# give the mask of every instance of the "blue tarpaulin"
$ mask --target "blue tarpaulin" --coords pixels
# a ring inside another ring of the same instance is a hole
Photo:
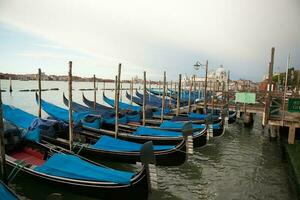
[[[53,104],[47,102],[43,100],[41,100],[41,104],[42,108],[47,114],[56,119],[64,122],[69,123],[69,112],[68,110],[57,106]],[[75,125],[82,123],[86,126],[89,126],[93,128],[100,128],[101,124],[101,119],[98,117],[94,115],[89,112],[73,112],[73,120]],[[87,119],[91,117],[95,118],[93,120],[89,120]]]
[[[113,138],[108,136],[101,136],[101,137],[94,145],[90,145],[93,147],[99,149],[114,151],[129,151],[133,152],[134,151],[140,151],[141,148],[143,144],[133,143],[135,142],[130,142]],[[170,149],[175,148],[175,146],[169,145],[153,145],[153,149],[156,150],[166,150]]]
[[[186,123],[187,122],[177,121],[163,121],[165,122],[161,123],[160,128],[165,129],[175,129],[182,130]],[[192,124],[192,128],[195,129],[200,129],[205,127],[205,125],[199,124]]]
[[[0,182],[0,198],[4,200],[17,200],[18,198],[13,194]]]
[[[136,106],[126,103],[120,101],[119,104],[119,108],[123,110],[131,110],[139,112],[141,111],[141,107],[140,106]],[[114,107],[115,102],[114,100],[107,97],[103,94],[103,100],[112,107]]]
[[[193,120],[191,119],[203,120],[207,118],[207,115],[206,114],[202,114],[196,113],[190,112],[192,113],[188,113],[188,114],[189,119]]]
[[[14,107],[7,105],[3,104],[2,106],[3,112],[3,116],[5,120],[14,124],[17,126],[22,128],[25,129],[29,128],[31,124],[37,117],[31,114]]]
[[[131,179],[134,175],[134,173],[123,171],[116,170],[95,165],[86,161],[85,161],[78,157],[73,155],[69,155],[58,153],[49,158],[42,166],[35,167],[35,171],[42,173],[48,174],[49,175],[62,177],[67,178],[83,180],[92,181],[110,182],[122,184],[130,184]]]
[[[160,128],[165,129],[178,129],[182,130],[182,129],[184,126],[186,122],[174,121],[163,121],[165,122],[161,123]],[[192,124],[192,127],[194,130],[203,129],[205,128],[205,124]],[[219,129],[221,128],[221,124],[219,123],[217,123],[212,125],[213,129]]]
[[[165,137],[178,137],[182,136],[182,133],[180,132],[170,131],[162,130],[151,128],[150,127],[140,126],[140,128],[139,126],[135,132],[133,132],[133,134],[138,135],[156,136]]]
[[[38,118],[37,117],[31,114],[17,108],[7,105],[3,104],[2,106],[3,112],[3,118],[7,121],[24,130],[22,130],[22,131],[24,135],[21,136],[22,138],[24,136],[26,139],[34,141],[40,141],[40,129],[35,127],[30,129],[30,127],[33,121],[34,121]]]

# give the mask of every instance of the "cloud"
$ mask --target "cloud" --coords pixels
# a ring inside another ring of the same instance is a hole
[[[113,0],[109,1],[93,0],[88,1],[56,0],[41,1],[27,0],[21,1],[12,0],[8,1],[0,1],[0,21],[14,26],[48,40],[65,48],[75,50],[91,56],[94,61],[90,61],[95,66],[106,66],[105,75],[113,76],[116,72],[118,62],[124,63],[124,75],[131,73],[141,74],[143,70],[149,71],[149,78],[157,78],[165,69],[171,77],[175,79],[178,73],[193,73],[193,65],[196,60],[209,60],[210,67],[214,68],[222,64],[235,74],[259,80],[266,71],[269,60],[271,47],[276,46],[275,65],[281,66],[285,64],[287,53],[290,49],[294,49],[295,54],[299,54],[300,42],[299,36],[300,4],[298,0],[267,0],[263,1],[229,0],[222,1],[216,0],[163,0],[141,1],[135,0],[119,1]],[[300,58],[296,56],[294,62],[300,64]]]

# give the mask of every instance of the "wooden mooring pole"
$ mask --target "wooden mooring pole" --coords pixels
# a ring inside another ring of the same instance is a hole
[[[181,94],[181,80],[182,76],[180,73],[179,75],[178,89],[177,98],[177,106],[176,115],[177,117],[180,113],[180,108]]]
[[[189,90],[188,103],[188,112],[191,112],[191,95],[193,84],[193,79],[192,79],[188,82],[190,82]]]
[[[39,93],[38,100],[38,117],[41,118],[41,70],[39,67],[38,72],[38,95]]]
[[[96,89],[97,91],[96,84],[96,77],[94,73],[93,79],[94,91],[94,102],[93,107],[94,105],[94,110],[96,110]]]
[[[161,117],[161,122],[163,122],[164,115],[165,109],[165,103],[166,89],[166,71],[164,71],[163,80],[163,87],[162,102]]]
[[[9,82],[10,84],[9,91],[11,94],[13,90],[12,89],[12,80],[10,76],[9,78]]]
[[[143,116],[142,125],[145,126],[146,118],[146,97],[145,99],[146,91],[146,71],[144,71],[144,72],[143,76],[144,74],[143,80],[144,78],[143,83],[143,95],[144,95],[142,107],[142,112]]]
[[[204,114],[207,114],[207,82],[208,68],[208,60],[206,61],[205,70],[205,79],[204,94]]]
[[[133,78],[132,78],[130,86],[130,105],[132,105],[133,101],[133,80],[134,82]]]
[[[0,83],[0,145],[1,163],[1,178],[3,182],[7,184],[6,167],[5,149],[4,138],[4,129],[3,120],[2,103],[2,95],[1,84],[1,80]]]
[[[271,53],[271,60],[269,64],[268,84],[267,94],[266,98],[264,111],[263,118],[263,123],[262,121],[263,126],[267,125],[268,123],[270,112],[270,107],[272,84],[273,69],[274,61],[275,48],[273,47],[272,46]]]
[[[118,136],[119,126],[119,118],[118,116],[119,112],[119,108],[120,92],[120,87],[121,71],[121,62],[118,67],[117,85],[116,92],[116,98],[115,102],[116,106],[115,111],[115,138],[119,137]]]
[[[69,61],[69,66],[68,81],[68,85],[69,101],[69,147],[72,152],[73,138],[73,121],[72,104],[72,61]]]

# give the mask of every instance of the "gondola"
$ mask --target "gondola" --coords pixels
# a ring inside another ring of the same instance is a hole
[[[125,114],[128,124],[129,123],[139,122],[140,120],[140,107],[138,106],[130,105],[120,102],[119,105],[120,109],[122,114]],[[96,102],[96,109],[97,111],[106,112],[110,111],[111,112],[115,112],[115,110],[114,108],[105,106]],[[94,102],[87,99],[83,93],[83,101],[88,107],[93,108],[94,108]],[[104,101],[110,105],[109,102]],[[65,96],[64,99],[66,99]],[[105,97],[104,93],[103,94]]]
[[[1,199],[6,200],[19,200],[19,197],[5,184],[1,181],[0,182],[0,195]]]
[[[124,140],[114,138],[114,135],[111,137],[104,135],[97,135],[85,132],[86,131],[76,131],[78,135],[83,136],[86,143],[82,143],[77,142],[73,147],[73,151],[77,152],[86,157],[97,160],[101,158],[122,162],[133,163],[140,162],[140,153],[139,151],[142,145],[142,144],[133,142],[129,142]],[[186,159],[186,143],[184,139],[182,139],[181,142],[175,145],[154,145],[154,154],[156,158],[156,164],[166,166],[173,166],[180,165],[184,163]],[[53,134],[49,137],[50,133],[42,135],[43,140],[62,147],[68,148],[69,144],[67,139],[64,133],[60,134],[60,137]],[[36,117],[19,109],[14,109],[6,108],[11,110],[9,112],[15,112],[15,115],[20,114],[27,118],[29,118],[33,121]],[[50,104],[42,100],[42,108],[47,112],[50,105],[53,112],[55,105],[51,105]],[[68,115],[68,111],[66,109],[65,112],[60,112],[61,116],[58,118],[54,116],[56,119],[60,120],[68,117],[60,117],[63,115]],[[41,121],[35,124],[43,124],[43,127],[47,126],[47,122],[45,120],[37,119]],[[48,124],[53,124],[52,122],[48,122]],[[47,103],[46,106],[43,104]],[[67,123],[69,121],[64,121]]]
[[[196,132],[202,129],[204,125],[203,124],[208,116],[206,115],[194,113],[187,113],[189,114],[184,114],[176,117],[172,115],[171,121],[170,119],[171,122],[166,121],[162,126],[161,122],[156,120],[147,120],[148,125],[153,125],[157,126],[156,128],[161,130],[176,131],[180,131],[180,128],[173,128],[177,126],[183,127],[181,126],[183,125],[177,125],[186,122],[190,122],[197,123],[192,125],[193,127],[193,131]],[[213,132],[213,137],[221,136],[224,131],[224,128],[222,119],[216,116],[213,116],[213,118],[214,124],[209,126],[212,126]],[[198,147],[203,145],[207,143],[200,142],[198,146],[196,141],[193,147]],[[121,127],[125,127],[125,129],[131,129],[132,127],[124,125],[121,125]],[[113,105],[114,101],[106,97],[106,99],[109,99],[113,107]],[[164,125],[168,123],[168,126]]]
[[[162,102],[162,98],[158,97],[157,96],[150,93],[151,94],[147,93],[146,94],[146,101],[151,101],[156,102],[161,104]],[[165,104],[167,107],[172,106],[170,107],[175,107],[176,105],[176,100],[172,99],[168,100],[170,99],[165,99]],[[141,94],[137,89],[136,91],[136,96],[141,99],[145,98],[144,97],[144,94]],[[171,106],[170,104],[171,101]]]
[[[136,104],[140,106],[143,106],[143,100],[137,97],[133,96],[131,96],[126,90],[126,98],[129,100],[133,99],[131,100]],[[162,104],[161,106],[161,103],[153,102],[146,102],[147,105],[152,107],[155,108],[161,108]]]
[[[39,133],[39,129],[30,130],[26,129],[9,129],[5,131],[6,163],[8,172],[14,179],[23,178],[28,178],[50,186],[63,188],[72,192],[98,198],[112,200],[121,198],[130,199],[147,199],[148,195],[148,178],[144,164],[140,170],[136,173],[112,169],[89,160],[64,149],[59,147],[38,142],[32,139]],[[9,116],[13,113],[5,112],[4,108],[4,114],[6,119],[12,119],[19,116]],[[20,124],[22,125],[26,119],[20,118]],[[26,134],[22,137],[21,131]]]
[[[179,145],[189,135],[193,134],[194,144],[195,145],[206,143],[206,127],[205,125],[196,130],[198,131],[193,133],[192,124],[187,122],[188,123],[183,123],[183,127],[176,129],[181,131],[172,131],[168,129],[169,131],[165,130],[161,130],[153,128],[140,126],[141,127],[135,127],[134,131],[129,129],[125,132],[125,125],[120,128],[120,132],[118,134],[118,138],[124,140],[139,143],[144,143],[148,141],[152,141],[156,145]],[[62,111],[63,109],[42,100],[42,109],[52,117],[58,120],[61,120],[67,122],[69,120],[64,118],[66,117],[62,117]],[[103,135],[107,135],[115,138],[115,132],[111,130],[101,128],[97,128],[89,126],[83,124],[84,131],[83,129],[80,134]],[[58,110],[57,114],[55,111],[56,107]]]
[[[193,113],[183,113],[178,116],[168,108],[165,108],[164,111],[164,119],[174,121],[189,121],[196,124],[203,124],[208,119],[212,119],[213,123],[217,123],[221,122],[221,118],[220,117],[216,115],[212,116],[212,118],[208,115]],[[161,109],[160,109],[154,112],[152,117],[155,119],[161,118]],[[143,100],[137,97],[132,97],[138,102],[142,102]],[[155,122],[155,120],[148,120],[148,122]],[[127,93],[128,97],[126,98],[131,98],[130,94]]]
[[[119,102],[119,108],[122,110],[131,110],[139,112],[141,112],[141,107],[139,106],[131,105],[123,102]],[[115,103],[115,101],[107,97],[106,96],[104,92],[103,93],[103,98],[104,102],[105,102],[112,107],[114,107]]]

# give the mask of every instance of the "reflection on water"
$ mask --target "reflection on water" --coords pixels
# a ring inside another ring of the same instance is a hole
[[[210,140],[206,146],[194,151],[194,155],[189,158],[188,162],[179,167],[158,167],[159,183],[159,190],[152,192],[149,199],[154,200],[177,200],[181,199],[196,200],[201,199],[210,200],[271,199],[278,200],[287,199],[291,200],[297,198],[291,188],[288,179],[286,163],[282,161],[282,155],[280,143],[274,142],[270,142],[267,134],[261,129],[260,123],[261,119],[256,115],[254,127],[250,129],[243,127],[239,122],[229,126],[229,130],[222,137]],[[48,194],[55,193],[61,193],[64,199],[91,199],[89,198],[75,195],[71,192],[64,191],[63,188],[50,188],[31,180],[19,180],[23,177],[19,177],[11,185],[20,195],[32,199],[45,199]],[[3,93],[3,99],[4,103],[15,105],[34,114],[37,113],[37,107],[34,101],[34,92],[26,92],[28,93],[14,91],[12,95],[8,93]],[[53,91],[43,92],[43,98],[56,104],[63,106],[62,97],[62,92],[66,92],[67,82],[43,82],[44,87],[48,88],[55,87],[59,87],[60,91]],[[74,83],[74,101],[81,103],[81,92],[76,89],[80,88],[91,88],[93,83]],[[14,89],[28,89],[36,88],[36,82],[28,81],[18,81],[14,82]],[[93,95],[93,91],[86,91],[85,95],[92,100]],[[98,101],[102,103],[101,91],[98,91]],[[106,95],[113,97],[113,92],[107,90]],[[4,88],[8,88],[7,81],[2,81]],[[133,166],[122,166],[122,168],[131,169]],[[123,100],[127,101],[125,96],[123,91]],[[109,87],[107,83],[105,87]]]

